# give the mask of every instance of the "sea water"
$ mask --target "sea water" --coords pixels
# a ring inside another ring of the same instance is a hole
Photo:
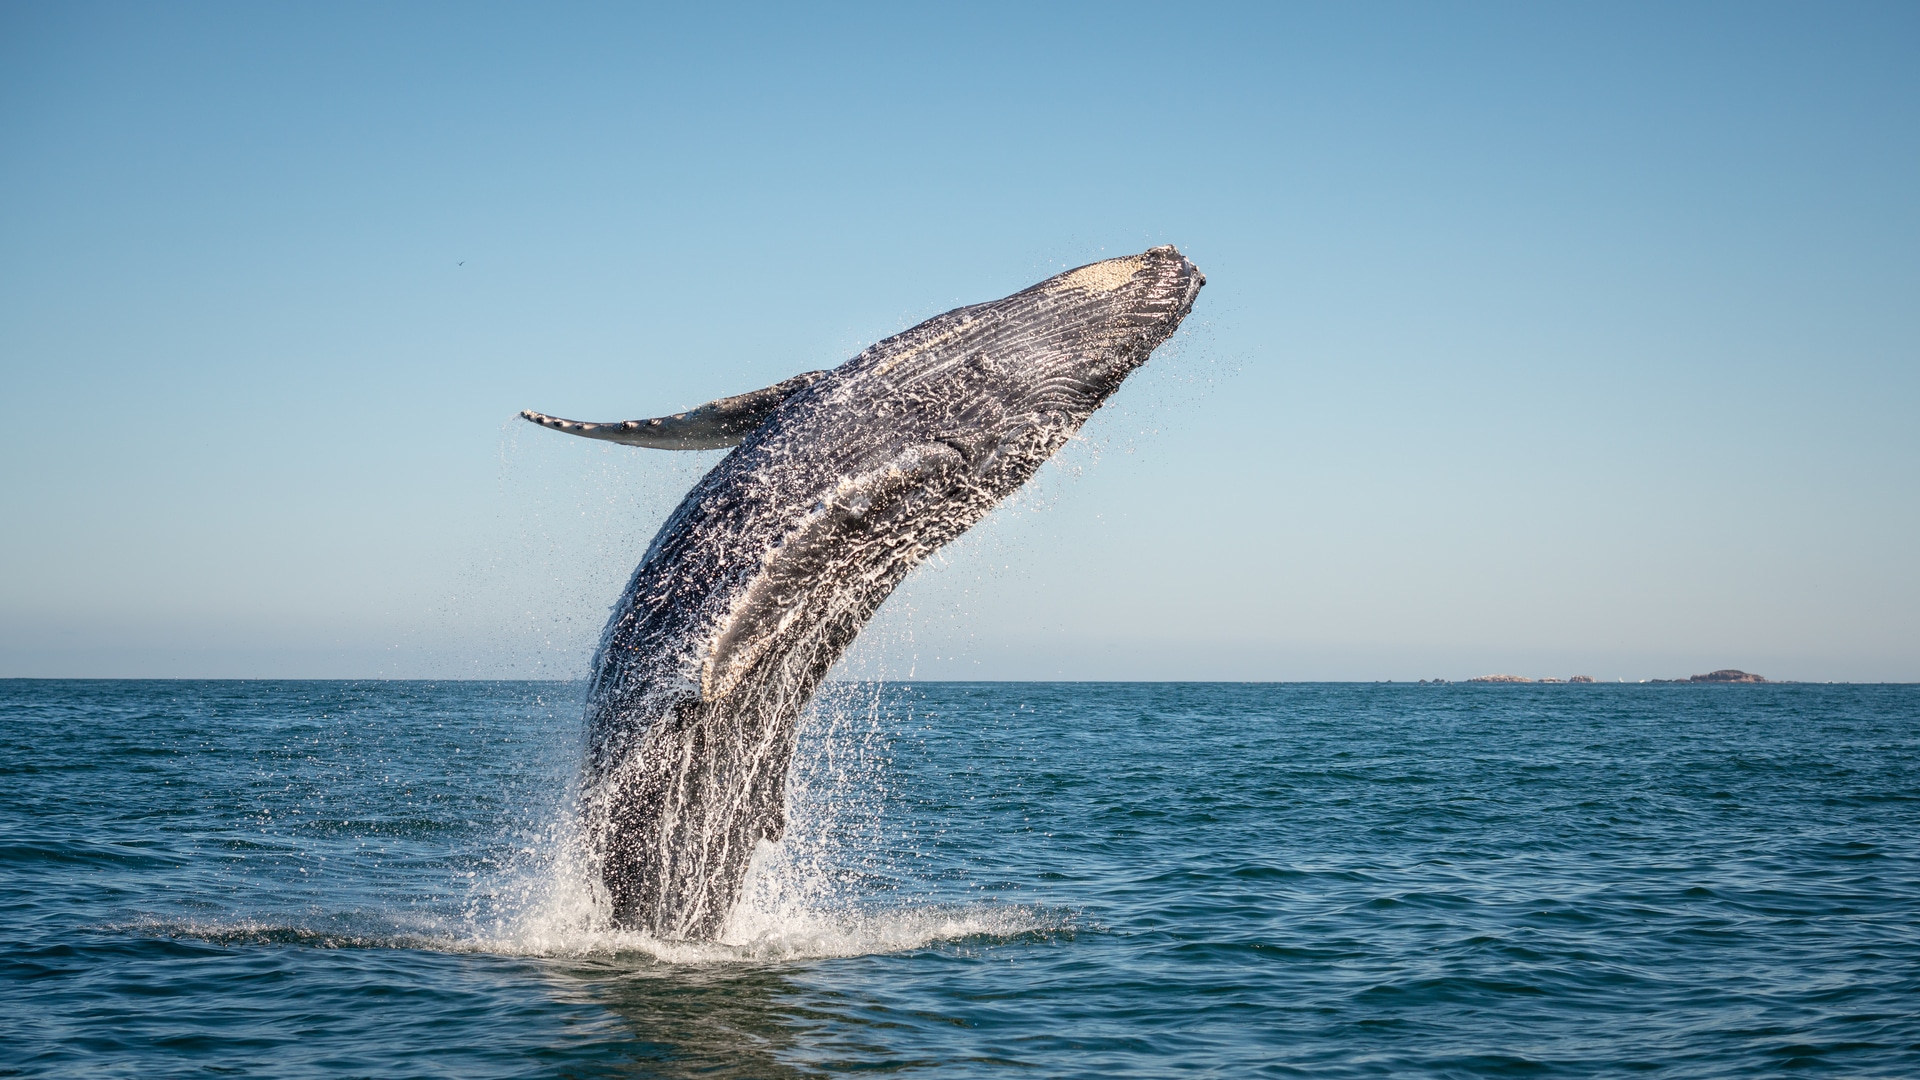
[[[724,943],[663,943],[607,928],[570,824],[584,688],[566,683],[0,682],[0,1076],[800,1076],[852,1072],[945,1076],[1589,1076],[1920,1075],[1920,686],[937,684],[832,687],[809,717],[792,779],[793,819],[783,843],[763,848]]]

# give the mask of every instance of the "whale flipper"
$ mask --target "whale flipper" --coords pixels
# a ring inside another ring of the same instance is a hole
[[[814,371],[795,376],[767,388],[719,399],[687,411],[653,419],[598,423],[575,421],[554,417],[531,410],[523,410],[520,415],[528,421],[566,433],[640,447],[673,450],[707,450],[735,446],[756,428],[785,400],[828,372]]]

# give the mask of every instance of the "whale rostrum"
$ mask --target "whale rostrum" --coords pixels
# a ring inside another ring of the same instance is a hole
[[[711,939],[721,934],[741,891],[754,846],[784,833],[787,775],[802,711],[827,673],[880,605],[914,566],[975,524],[1027,481],[1185,318],[1206,278],[1171,246],[1075,268],[1003,299],[949,311],[872,346],[841,366],[653,420],[585,424],[525,411],[525,419],[569,434],[664,449],[736,448],[695,485],[655,536],[613,611],[595,654],[587,708],[588,748],[582,785],[588,841],[616,924],[664,938]]]

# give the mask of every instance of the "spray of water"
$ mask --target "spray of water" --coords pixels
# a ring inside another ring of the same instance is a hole
[[[912,855],[889,847],[886,826],[899,804],[891,785],[891,741],[906,697],[882,681],[827,682],[806,713],[788,786],[789,827],[780,842],[761,842],[755,850],[743,893],[722,934],[713,943],[667,940],[616,925],[576,794],[517,844],[517,857],[504,873],[477,885],[459,926],[447,926],[442,947],[507,954],[573,957],[627,955],[672,964],[704,964],[852,956],[919,949],[943,943],[996,940],[1071,932],[1072,918],[1057,911],[1012,904],[932,902],[916,894]]]

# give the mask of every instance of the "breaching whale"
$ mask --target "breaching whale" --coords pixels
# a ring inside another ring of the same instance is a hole
[[[656,535],[616,605],[596,651],[587,707],[588,747],[583,779],[586,829],[616,924],[664,938],[711,939],[719,936],[741,891],[754,845],[784,833],[787,775],[801,712],[832,665],[911,568],[971,527],[1029,479],[1185,318],[1206,278],[1172,246],[1075,268],[1001,300],[952,310],[872,346],[837,368],[799,375],[773,386],[658,419],[590,424],[525,411],[525,419],[559,431],[644,447],[675,449],[735,448],[692,489]]]

